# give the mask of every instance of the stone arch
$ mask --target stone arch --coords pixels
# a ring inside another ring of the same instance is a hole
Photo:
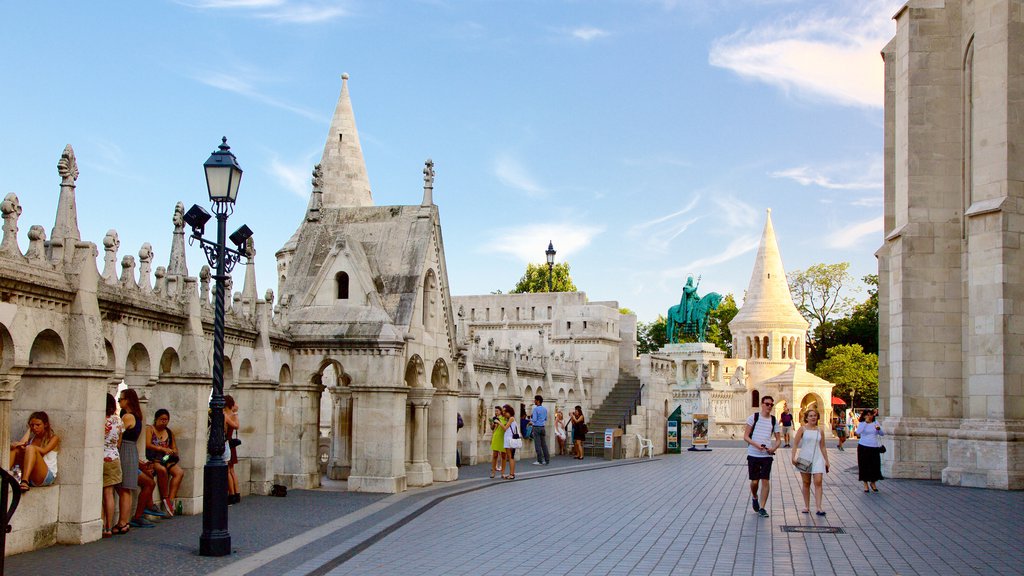
[[[759,390],[755,389],[751,391],[751,407],[755,408],[759,408],[760,400],[760,395]]]
[[[503,398],[507,398],[508,396],[508,391],[507,387],[505,383],[500,383],[498,387],[498,397]]]
[[[15,364],[15,347],[12,335],[4,324],[0,324],[0,372],[6,372]]]
[[[292,382],[292,376],[291,371],[289,365],[286,363],[280,367],[278,379],[279,384],[287,384]]]
[[[570,388],[567,395],[567,404],[570,405],[570,410],[578,400],[577,399],[576,393],[574,389]]]
[[[434,389],[448,389],[450,385],[449,373],[447,363],[442,359],[437,359],[434,364],[431,375],[431,384]]]
[[[527,385],[525,389],[524,390],[524,395],[523,397],[528,399],[533,397],[534,394],[532,390],[533,390],[531,385]]]
[[[45,329],[38,334],[34,340],[30,350],[29,361],[29,365],[62,365],[66,364],[66,356],[65,347],[63,341],[57,333],[51,329]]]
[[[112,343],[108,340],[104,339],[105,350],[106,354],[106,367],[108,370],[115,371],[116,369],[116,361],[115,352]]]
[[[493,399],[495,394],[495,389],[491,382],[487,381],[483,389],[482,394],[485,398],[489,399]]]
[[[322,386],[318,414],[318,456],[321,473],[334,480],[346,480],[351,472],[352,447],[352,418],[353,400],[350,387],[351,375],[346,372],[343,364],[332,358],[326,358],[321,363],[316,373],[312,378],[312,383]]]
[[[228,390],[232,389],[235,383],[235,379],[233,365],[231,358],[226,355],[223,358],[223,388],[226,394]]]
[[[821,422],[828,422],[829,414],[825,413],[828,407],[817,393],[806,393],[800,401],[798,417],[798,422],[802,423],[805,412],[813,407],[819,413],[819,426],[822,426]]]
[[[247,358],[243,359],[239,368],[239,373],[238,378],[239,382],[247,382],[252,380],[252,362]]]
[[[127,386],[138,391],[143,390],[149,384],[152,370],[150,356],[146,347],[141,343],[136,343],[131,346],[125,360],[124,381]]]
[[[336,299],[343,300],[349,299],[349,275],[345,271],[340,271],[335,275],[336,293]]]
[[[433,269],[428,269],[425,274],[423,283],[422,306],[422,323],[426,331],[432,331],[437,329],[437,325],[439,294],[437,278]]]
[[[425,372],[423,361],[419,355],[414,354],[408,361],[404,380],[407,386],[411,388],[421,388],[426,387]]]
[[[162,353],[160,361],[160,375],[171,375],[179,373],[180,369],[180,362],[179,357],[175,349],[169,347]]]

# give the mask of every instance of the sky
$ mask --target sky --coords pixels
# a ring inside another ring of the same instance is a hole
[[[311,168],[319,161],[341,85],[346,72],[375,205],[420,204],[425,159],[435,161],[434,200],[440,211],[451,294],[460,296],[511,290],[530,262],[542,263],[549,240],[591,301],[616,301],[648,322],[678,302],[687,274],[701,277],[699,292],[733,293],[741,302],[769,208],[787,272],[819,263],[849,262],[855,279],[878,271],[874,253],[882,245],[883,65],[879,52],[893,36],[900,0],[464,0],[379,1],[369,0],[153,0],[124,6],[82,2],[5,2],[0,7],[0,194],[16,193],[23,206],[18,240],[24,252],[30,225],[53,227],[60,182],[55,166],[66,143],[74,147],[80,171],[76,197],[81,237],[100,246],[109,229],[118,231],[122,255],[136,254],[145,241],[154,246],[154,266],[168,264],[174,203],[208,205],[202,164],[225,136],[245,172],[229,232],[244,223],[254,231],[258,293],[277,288],[275,253],[295,231],[306,211]],[[188,248],[189,273],[195,277],[206,260],[197,245]],[[235,270],[237,291],[242,285],[242,266]]]

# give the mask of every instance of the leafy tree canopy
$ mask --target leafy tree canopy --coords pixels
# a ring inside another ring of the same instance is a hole
[[[665,316],[659,315],[655,321],[648,323],[640,321],[637,322],[637,337],[638,343],[637,350],[638,354],[646,354],[655,352],[663,347],[667,343],[666,322]]]
[[[509,293],[541,293],[549,291],[549,272],[547,264],[539,264],[529,263],[524,274],[516,285]],[[563,261],[554,265],[551,272],[551,292],[573,292],[578,291],[570,276],[570,268],[568,262]]]
[[[808,357],[808,369],[813,371],[817,364],[823,360],[830,348],[843,344],[860,344],[866,353],[878,354],[878,293],[877,289],[878,275],[868,275],[862,279],[868,286],[868,299],[854,306],[849,315],[819,324],[813,331],[812,345]]]
[[[815,264],[804,270],[796,270],[786,275],[793,300],[798,309],[811,324],[812,329],[834,317],[844,315],[852,308],[853,300],[843,294],[843,289],[847,287],[853,279],[849,272],[849,262],[833,264]]]
[[[739,310],[732,292],[723,297],[718,307],[710,313],[708,328],[706,335],[707,341],[714,344],[721,349],[727,351],[727,357],[733,357],[732,342],[732,337],[731,332],[728,327],[729,322],[735,317]]]
[[[858,406],[875,407],[878,401],[878,355],[865,352],[859,344],[840,344],[829,349],[824,360],[815,367],[814,374],[835,384],[832,394],[845,400],[850,407]]]

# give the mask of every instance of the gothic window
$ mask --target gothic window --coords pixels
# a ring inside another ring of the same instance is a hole
[[[751,395],[751,406],[755,408],[759,408],[759,392],[756,390],[752,390]]]
[[[349,298],[349,277],[347,273],[343,271],[337,273],[335,277],[336,285],[336,298],[344,300]]]

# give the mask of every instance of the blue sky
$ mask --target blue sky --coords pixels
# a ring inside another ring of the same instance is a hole
[[[0,194],[16,193],[23,204],[19,240],[24,251],[30,224],[52,228],[59,189],[56,163],[65,144],[73,144],[80,168],[77,197],[81,236],[100,245],[107,229],[117,229],[123,257],[150,241],[159,266],[168,262],[174,203],[207,203],[201,165],[225,134],[245,171],[231,230],[245,222],[255,231],[259,292],[276,287],[274,254],[293,233],[305,212],[311,167],[319,160],[344,73],[350,74],[349,87],[376,205],[420,204],[423,161],[436,162],[434,201],[440,208],[452,294],[477,294],[513,288],[528,261],[542,262],[549,239],[591,300],[616,300],[647,322],[677,302],[687,273],[703,275],[701,291],[744,293],[768,207],[771,213],[787,270],[847,260],[856,278],[876,271],[874,252],[882,243],[882,63],[878,52],[893,35],[899,0],[453,1],[156,0],[117,7],[104,3],[7,2],[0,9],[0,79]],[[189,271],[196,276],[205,259],[196,247],[189,248]]]

